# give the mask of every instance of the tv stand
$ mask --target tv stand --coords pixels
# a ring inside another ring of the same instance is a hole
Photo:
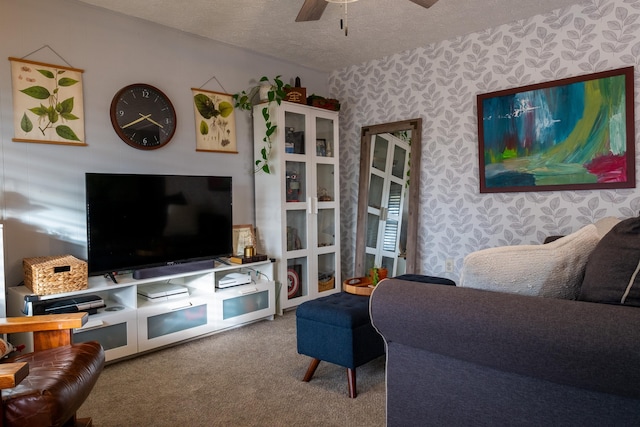
[[[74,342],[96,340],[103,345],[107,362],[125,358],[188,340],[198,338],[262,319],[273,319],[276,312],[274,265],[270,260],[254,263],[213,266],[213,260],[208,260],[208,268],[195,271],[175,272],[161,276],[136,279],[133,274],[120,274],[116,283],[110,275],[89,277],[88,288],[84,290],[30,298],[31,291],[24,286],[9,287],[7,294],[7,308],[10,316],[22,316],[31,314],[28,309],[39,301],[62,300],[87,294],[96,295],[103,299],[106,306],[91,316],[83,328],[74,330]],[[216,287],[220,279],[232,273],[248,274],[251,278],[251,283],[220,289]],[[25,344],[30,350],[31,336],[11,335],[11,341],[14,345]],[[169,286],[172,290],[185,288],[186,292],[171,292],[164,297],[158,296],[157,289]]]

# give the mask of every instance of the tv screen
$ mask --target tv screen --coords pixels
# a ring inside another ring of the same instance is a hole
[[[91,173],[85,175],[86,191],[88,265],[89,275],[96,275],[211,259],[221,256],[229,256],[232,251],[232,177]]]

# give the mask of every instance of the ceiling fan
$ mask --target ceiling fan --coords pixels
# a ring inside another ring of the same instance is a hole
[[[347,3],[357,0],[305,0],[305,1],[295,20],[296,22],[311,21],[319,20],[321,17],[326,7],[328,2],[341,3]],[[408,0],[425,8],[429,8],[439,0]]]

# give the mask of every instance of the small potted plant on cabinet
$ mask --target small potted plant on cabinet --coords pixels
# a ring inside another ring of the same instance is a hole
[[[286,95],[285,89],[291,88],[289,84],[284,84],[279,75],[272,80],[265,76],[261,77],[258,84],[247,91],[243,91],[232,95],[235,102],[235,107],[244,110],[251,111],[254,105],[253,101],[257,94],[260,103],[267,102],[261,111],[265,124],[266,130],[263,139],[264,145],[261,150],[261,158],[255,160],[255,166],[254,173],[261,171],[267,173],[271,173],[269,165],[269,160],[271,155],[272,143],[271,139],[278,126],[271,120],[269,109],[270,104],[275,101],[279,106]]]

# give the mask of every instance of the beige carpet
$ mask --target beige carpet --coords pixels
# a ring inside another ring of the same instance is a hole
[[[95,427],[124,426],[363,426],[372,427],[385,425],[385,411],[384,356],[357,369],[358,398],[348,399],[346,369],[327,363],[321,363],[312,381],[307,383],[301,381],[310,359],[296,353],[295,312],[290,311],[272,321],[263,321],[110,365],[106,367],[92,393],[79,412],[79,417],[92,416]]]

